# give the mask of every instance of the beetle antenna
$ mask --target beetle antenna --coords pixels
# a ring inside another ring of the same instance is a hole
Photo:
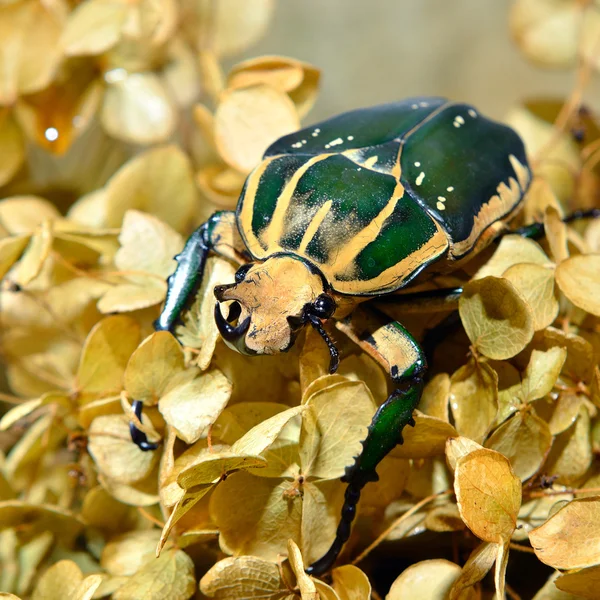
[[[308,314],[308,319],[313,327],[321,336],[327,345],[330,353],[330,358],[329,373],[332,374],[337,371],[339,364],[339,353],[335,344],[324,328],[320,319],[314,315]]]

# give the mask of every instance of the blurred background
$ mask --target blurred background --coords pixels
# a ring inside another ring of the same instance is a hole
[[[312,122],[351,108],[389,101],[413,95],[440,95],[473,103],[490,116],[500,118],[518,101],[526,97],[556,95],[562,98],[574,83],[574,72],[542,69],[526,61],[512,40],[509,28],[509,8],[513,4],[507,0],[380,0],[373,2],[356,0],[304,0],[300,2],[277,2],[273,20],[264,38],[246,52],[243,58],[265,54],[281,54],[309,62],[322,69],[323,77],[317,103],[305,122]]]

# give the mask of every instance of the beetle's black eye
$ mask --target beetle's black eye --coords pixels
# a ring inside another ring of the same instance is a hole
[[[327,319],[331,317],[335,311],[336,307],[335,301],[329,295],[325,294],[321,294],[314,302],[311,308],[311,313],[321,319]]]
[[[248,263],[248,264],[243,265],[236,271],[235,276],[235,282],[237,283],[241,283],[244,279],[247,272],[251,269],[253,265],[252,263]]]

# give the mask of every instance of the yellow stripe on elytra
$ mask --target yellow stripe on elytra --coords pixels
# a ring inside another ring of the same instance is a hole
[[[254,210],[255,199],[260,180],[263,174],[272,161],[280,157],[280,155],[264,159],[251,173],[248,178],[245,192],[239,216],[241,227],[243,234],[246,238],[246,243],[251,253],[259,259],[264,255],[264,249],[260,243],[259,239],[256,237],[252,228],[252,221]]]
[[[345,243],[343,248],[336,256],[331,266],[331,270],[338,276],[346,272],[361,251],[369,244],[376,240],[384,223],[392,214],[398,202],[404,194],[404,188],[398,181],[392,197],[385,206],[368,225],[358,232],[350,239]]]
[[[305,253],[307,246],[312,240],[318,229],[329,212],[332,205],[332,200],[327,200],[319,209],[307,227],[300,244],[298,248],[298,253]]]
[[[385,221],[393,213],[398,201],[404,196],[404,186],[400,183],[401,171],[401,164],[400,159],[403,146],[399,146],[396,160],[391,172],[396,180],[396,185],[391,198],[386,205],[374,219],[364,228],[357,233],[349,240],[344,244],[344,248],[337,254],[334,261],[331,266],[332,270],[338,274],[343,273],[354,261],[357,256],[365,247],[376,239]]]
[[[291,198],[295,191],[299,180],[313,165],[331,156],[331,154],[327,154],[317,155],[308,161],[298,169],[287,183],[277,200],[276,206],[270,223],[264,235],[264,241],[269,251],[275,251],[280,248],[279,243],[284,230],[286,213],[289,207]]]
[[[343,294],[354,295],[370,294],[375,295],[394,291],[402,287],[404,280],[423,264],[427,263],[441,256],[447,249],[449,244],[447,235],[436,221],[432,219],[436,227],[436,231],[426,243],[414,252],[384,271],[378,276],[369,280],[362,280],[356,279],[348,280],[336,279],[336,274],[324,268],[323,272],[330,281],[334,290]],[[338,271],[337,275],[342,275]]]
[[[467,239],[461,241],[453,244],[451,251],[453,257],[459,257],[471,250],[478,239],[482,234],[490,225],[509,214],[518,203],[522,196],[522,192],[518,182],[514,177],[510,177],[508,185],[502,181],[497,187],[497,193],[490,198],[487,203],[483,204],[475,217],[471,232]]]
[[[526,190],[529,183],[530,177],[529,171],[513,154],[509,155],[509,160],[514,170],[520,187],[523,192]]]

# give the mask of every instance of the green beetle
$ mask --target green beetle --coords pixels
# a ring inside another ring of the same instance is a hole
[[[290,349],[299,331],[308,323],[320,333],[330,349],[332,373],[339,363],[336,345],[322,324],[328,319],[379,362],[389,374],[396,388],[374,416],[361,452],[343,478],[348,485],[336,538],[327,554],[307,570],[315,575],[330,568],[349,535],[362,487],[377,479],[376,466],[396,444],[401,443],[403,427],[414,424],[412,413],[421,396],[426,365],[423,351],[403,326],[374,309],[367,301],[396,293],[418,278],[451,271],[470,259],[507,228],[506,223],[517,213],[531,178],[523,143],[512,129],[483,117],[474,107],[437,98],[422,97],[365,109],[355,110],[281,138],[267,149],[263,160],[247,178],[235,212],[218,212],[192,234],[179,256],[176,272],[170,277],[166,302],[154,328],[171,331],[199,288],[208,253],[215,252],[241,265],[233,283],[216,287],[215,321],[226,344],[245,354],[275,354]],[[447,294],[417,295],[419,303],[455,300],[461,290],[450,290]],[[157,448],[132,424],[132,439],[143,451]],[[224,317],[219,305],[230,301],[228,317]],[[133,403],[137,416],[141,415],[141,402]]]

